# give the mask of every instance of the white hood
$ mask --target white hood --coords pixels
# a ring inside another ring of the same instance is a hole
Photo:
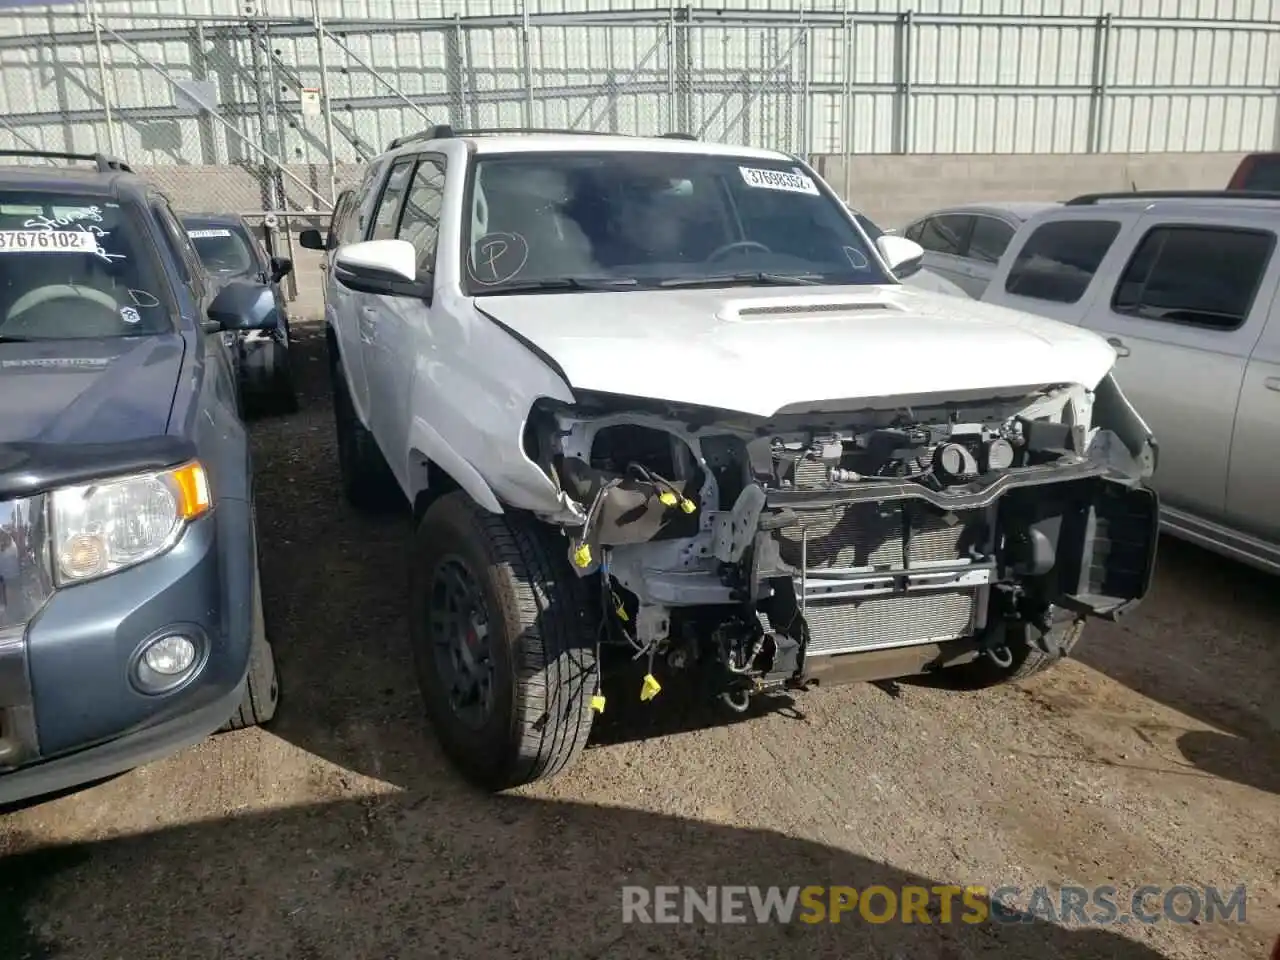
[[[492,296],[476,298],[475,305],[555,359],[573,388],[727,409],[767,417],[786,409],[858,407],[889,397],[993,395],[1066,382],[1094,388],[1115,363],[1115,351],[1099,336],[1068,324],[976,301],[895,286],[745,288]]]

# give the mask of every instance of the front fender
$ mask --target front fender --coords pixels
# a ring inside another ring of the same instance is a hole
[[[1140,479],[1149,479],[1158,467],[1159,451],[1158,442],[1146,422],[1124,394],[1112,370],[1101,380],[1095,390],[1092,426],[1111,431],[1122,441],[1138,465]]]

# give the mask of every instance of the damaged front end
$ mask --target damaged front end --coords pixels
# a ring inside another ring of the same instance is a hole
[[[1092,391],[1076,385],[1014,390],[999,398],[913,398],[912,405],[886,401],[855,410],[784,411],[770,419],[601,394],[580,395],[574,405],[539,402],[526,423],[525,452],[582,511],[553,519],[567,529],[569,559],[578,575],[598,580],[605,636],[666,669],[696,668],[733,707],[744,710],[751,692],[805,684],[824,663],[866,661],[861,680],[901,676],[1003,651],[1013,635],[1052,645],[1051,624],[1088,617],[1117,618],[1142,599],[1151,583],[1158,526],[1157,496],[1141,482],[1156,469],[1156,443],[1109,374]]]

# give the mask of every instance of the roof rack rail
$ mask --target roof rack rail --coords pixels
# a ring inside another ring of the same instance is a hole
[[[1273,200],[1280,201],[1280,191],[1236,190],[1162,190],[1122,191],[1085,194],[1064,202],[1064,206],[1075,206],[1090,205],[1107,200],[1204,199],[1239,200]]]
[[[671,131],[673,132],[662,133],[661,138],[694,141],[698,141],[696,135],[684,132]]]
[[[524,127],[508,127],[457,129],[448,124],[437,124],[417,133],[405,135],[391,140],[386,149],[393,150],[412,142],[470,136],[521,134],[546,134],[588,136],[630,136],[632,135],[579,129]],[[665,136],[694,138],[688,135],[670,134]]]
[[[100,153],[90,153],[86,154],[35,150],[19,150],[5,149],[0,151],[0,157],[25,157],[47,159],[82,160],[94,162],[99,173],[116,172],[133,173],[132,168],[122,160]]]

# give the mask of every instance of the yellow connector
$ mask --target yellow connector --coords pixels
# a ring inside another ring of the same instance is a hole
[[[696,506],[695,502],[687,498],[683,498],[680,502],[680,508],[687,514],[691,514],[696,511]]]
[[[659,495],[659,501],[666,506],[671,507],[676,505],[678,501],[677,495],[673,492],[664,490]]]
[[[619,619],[625,622],[629,620],[629,617],[625,609],[623,602],[618,598],[616,594],[612,594],[612,598],[615,606],[615,613]]]
[[[592,560],[591,550],[587,543],[583,543],[574,551],[572,559],[576,566],[584,569],[590,565]]]
[[[591,697],[590,706],[593,711],[599,713],[603,713],[605,709],[606,698],[602,695],[596,694]]]
[[[661,691],[661,686],[652,674],[646,674],[643,680],[642,688],[640,698],[643,701],[651,700]]]

